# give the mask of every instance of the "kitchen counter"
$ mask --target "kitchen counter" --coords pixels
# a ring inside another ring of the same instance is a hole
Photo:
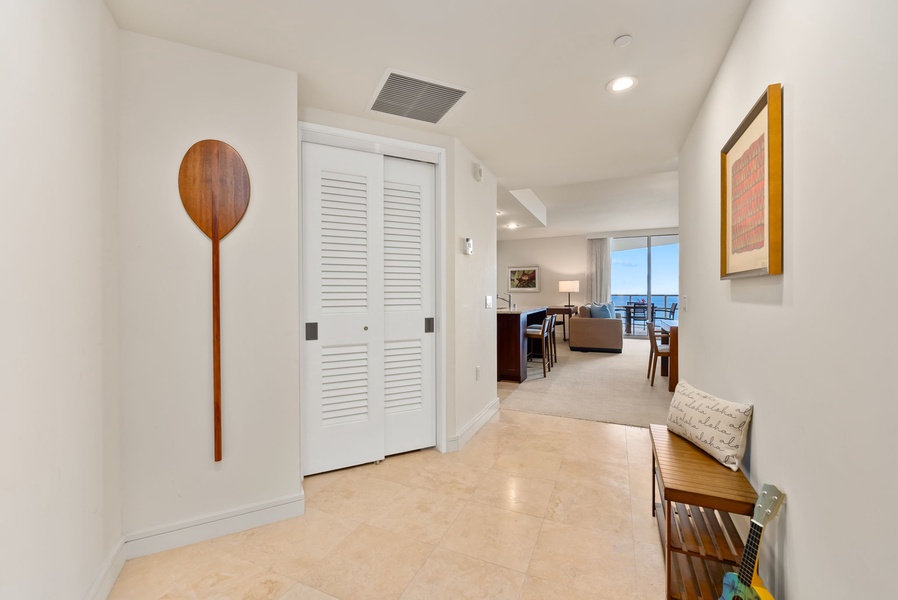
[[[526,328],[533,324],[541,324],[547,313],[546,307],[525,310],[497,310],[497,380],[509,380],[523,382],[527,377],[527,340],[525,336]]]

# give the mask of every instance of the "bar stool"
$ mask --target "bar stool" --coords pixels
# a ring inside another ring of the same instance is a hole
[[[558,362],[557,353],[557,348],[556,325],[558,317],[558,314],[552,314],[545,317],[552,319],[549,326],[550,350],[549,371]],[[541,325],[539,324],[528,325],[527,329],[533,331],[540,331]]]
[[[556,365],[558,361],[557,350],[556,323],[558,316],[557,314],[550,315],[551,319],[549,330],[549,334],[551,343],[552,351],[552,365]]]
[[[548,316],[543,319],[542,325],[537,330],[535,326],[526,328],[525,335],[528,340],[540,340],[544,377],[547,377],[548,370],[551,370],[551,359],[552,361],[551,346],[550,328],[552,321],[552,317]],[[530,355],[527,356],[529,361]]]

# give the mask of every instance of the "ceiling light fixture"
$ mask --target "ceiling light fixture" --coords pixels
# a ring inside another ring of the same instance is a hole
[[[638,83],[638,78],[631,76],[621,76],[609,82],[606,87],[608,91],[616,93],[627,91],[635,87]]]
[[[519,225],[512,223],[508,225],[507,224],[507,228],[511,229],[515,229],[519,227],[517,226]]]
[[[496,210],[496,214],[497,216],[502,214],[502,211],[498,210]]]

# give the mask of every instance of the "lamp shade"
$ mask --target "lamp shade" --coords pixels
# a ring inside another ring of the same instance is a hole
[[[559,281],[559,292],[575,293],[579,292],[579,280],[575,280],[571,281]]]

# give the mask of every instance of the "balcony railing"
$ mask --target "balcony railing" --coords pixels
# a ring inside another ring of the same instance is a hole
[[[619,316],[623,317],[625,313],[623,307],[630,303],[645,303],[647,306],[653,304],[656,311],[660,309],[666,309],[674,303],[679,303],[679,298],[677,294],[652,294],[652,303],[648,303],[648,295],[612,295],[612,302],[617,307],[621,307],[618,312]],[[631,330],[628,334],[626,331],[626,323],[622,324],[625,331],[625,336],[634,337],[643,337],[647,336],[647,327],[637,327],[631,322]],[[650,320],[653,315],[649,315]]]
[[[642,302],[649,303],[647,295],[612,295],[611,300],[615,306],[623,306],[629,303],[637,303]],[[679,302],[678,294],[653,294],[651,303],[660,308],[666,308],[675,302]]]

